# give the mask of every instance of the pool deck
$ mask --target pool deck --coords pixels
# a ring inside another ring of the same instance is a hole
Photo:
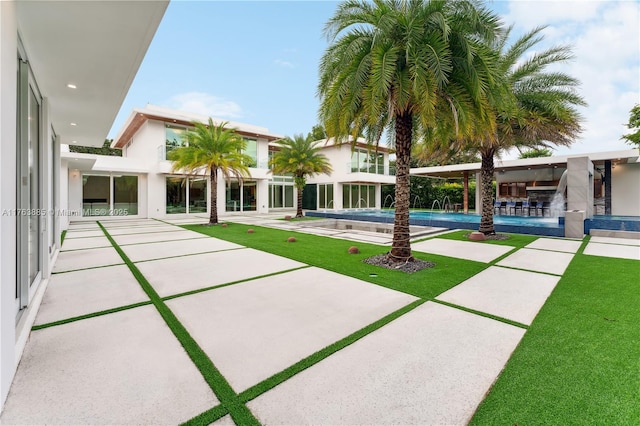
[[[177,224],[204,222],[199,216],[162,222],[154,220],[102,221],[106,233],[94,222],[71,223],[35,322],[0,420],[3,424],[177,424],[207,413],[217,412],[212,425],[236,425],[226,407],[247,409],[261,424],[466,424],[489,390],[580,246],[580,241],[540,238],[523,248],[485,245],[479,260],[477,243],[434,238],[414,245],[415,250],[484,262],[488,268],[429,301],[316,267],[179,228]],[[255,391],[266,380],[390,315],[394,318],[265,391]],[[591,239],[584,254],[640,259],[640,244],[604,237]],[[185,332],[228,383],[230,391],[218,382],[211,381],[183,348]],[[291,223],[275,219],[282,215],[228,216],[227,221],[290,229]],[[253,389],[255,396],[246,400],[240,397]],[[127,263],[140,272],[136,277]]]

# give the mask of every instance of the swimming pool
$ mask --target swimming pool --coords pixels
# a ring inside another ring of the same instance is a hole
[[[564,217],[511,216],[507,215],[498,215],[493,217],[496,232],[503,232],[562,237],[564,236]],[[477,229],[480,223],[480,215],[473,214],[415,211],[410,211],[410,225],[441,227],[452,229]],[[394,210],[352,209],[353,210],[327,211],[308,211],[305,215],[320,217],[389,223],[393,223],[394,215]],[[640,216],[628,216],[600,215],[584,221],[584,233],[589,234],[591,229],[598,229],[628,231],[640,232]]]
[[[497,232],[503,232],[553,236],[564,236],[564,218],[551,217],[505,216],[499,215],[494,217],[494,226]],[[467,229],[477,229],[480,223],[481,215],[473,214],[415,211],[410,211],[410,225],[441,227],[452,229],[456,228]],[[390,223],[394,221],[394,210],[364,210],[316,211],[305,212],[308,216]]]

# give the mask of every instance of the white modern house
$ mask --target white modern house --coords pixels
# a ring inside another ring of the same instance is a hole
[[[389,166],[389,155],[391,151],[387,147],[381,146],[376,148],[368,145],[362,137],[354,143],[352,138],[341,143],[331,139],[322,140],[317,143],[323,147],[322,153],[328,157],[333,169],[331,175],[316,175],[308,180],[304,193],[306,198],[310,196],[309,204],[302,206],[310,209],[335,210],[355,208],[374,208],[378,209],[382,208],[381,191],[381,185],[395,184],[394,170]]]
[[[60,246],[60,233],[68,224],[66,195],[62,190],[67,174],[60,169],[60,144],[102,145],[168,5],[168,1],[116,2],[0,1],[0,180],[2,187],[0,194],[0,349],[0,408],[4,404]]]
[[[111,146],[122,150],[122,157],[116,157],[66,152],[61,153],[62,173],[62,192],[68,189],[68,209],[81,213],[77,220],[111,217],[163,218],[209,212],[210,182],[206,175],[188,176],[172,170],[172,163],[167,160],[167,152],[183,144],[181,135],[191,127],[193,122],[208,122],[209,117],[147,104],[146,108],[134,109]],[[334,169],[332,175],[318,175],[309,180],[304,192],[306,202],[303,207],[308,209],[377,208],[381,207],[380,193],[382,184],[394,184],[394,177],[389,172],[389,150],[385,148],[373,149],[360,140],[352,147],[352,143],[336,144],[332,141],[323,140],[318,142]],[[250,176],[240,182],[234,179],[226,181],[220,176],[218,183],[218,214],[222,216],[235,213],[263,213],[296,208],[297,199],[292,177],[272,175],[267,161],[279,149],[277,141],[283,136],[270,133],[266,128],[238,122],[228,122],[227,126],[241,135],[246,141],[246,153],[253,160],[249,166]],[[213,120],[217,124],[223,120]]]

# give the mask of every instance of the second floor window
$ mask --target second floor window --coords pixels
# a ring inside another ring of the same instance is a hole
[[[246,143],[244,153],[249,156],[250,156],[252,160],[250,164],[246,165],[249,167],[257,167],[258,161],[258,152],[257,141],[256,139],[244,138]]]
[[[171,150],[179,147],[184,146],[183,136],[188,129],[184,127],[166,124],[165,127],[165,158]]]
[[[352,152],[351,163],[351,172],[354,173],[358,172],[378,174],[384,174],[384,153],[378,153],[362,149],[356,149]]]

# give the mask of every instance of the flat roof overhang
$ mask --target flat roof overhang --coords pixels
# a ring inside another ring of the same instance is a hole
[[[613,164],[636,163],[640,163],[640,154],[638,149],[603,152],[595,153],[577,154],[561,156],[543,157],[513,160],[494,160],[494,168],[496,172],[504,172],[520,170],[527,170],[566,167],[568,158],[583,157],[589,157],[595,166],[602,166],[607,159]],[[481,163],[468,163],[466,164],[460,164],[430,167],[414,168],[410,169],[410,175],[440,178],[463,178],[464,172],[473,173],[480,172],[481,168]]]
[[[41,94],[48,99],[52,123],[61,143],[88,146],[102,146],[166,10],[169,0],[138,1],[16,1],[16,10],[19,34]],[[74,90],[68,84],[76,85]]]
[[[145,108],[135,108],[128,118],[124,126],[111,145],[114,148],[123,148],[134,136],[146,121],[153,120],[183,126],[192,126],[193,122],[207,123],[209,117],[199,114],[195,114],[152,105],[150,105]],[[223,122],[229,123],[225,128],[234,128],[238,134],[251,138],[263,138],[270,142],[283,138],[283,136],[269,133],[267,128],[247,124],[213,118],[214,124],[217,125]]]

